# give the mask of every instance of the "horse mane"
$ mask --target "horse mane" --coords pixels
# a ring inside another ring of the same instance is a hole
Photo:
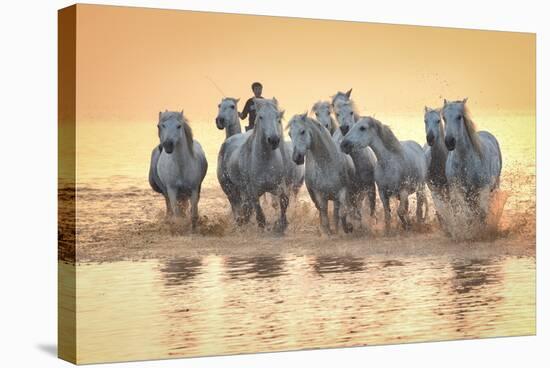
[[[382,142],[386,148],[395,153],[402,154],[402,148],[401,144],[389,126],[384,124],[372,117],[369,117],[369,123],[376,131]]]
[[[185,133],[185,137],[187,142],[188,149],[190,153],[190,154],[193,158],[195,156],[194,149],[194,139],[192,129],[186,117],[183,116],[183,128]]]
[[[482,157],[482,153],[481,144],[477,130],[476,126],[473,120],[470,112],[466,105],[463,105],[463,115],[466,131],[475,151],[477,152],[480,157]]]

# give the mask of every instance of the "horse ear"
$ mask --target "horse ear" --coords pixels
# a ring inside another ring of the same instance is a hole
[[[160,120],[162,115],[162,111],[159,111],[159,122]]]
[[[275,105],[278,106],[278,101],[275,96],[272,98],[272,99]]]
[[[444,106],[448,104],[448,103],[447,99],[444,99]]]
[[[468,98],[467,97],[463,99],[462,102],[464,104],[467,102]]]
[[[425,113],[428,112],[428,108],[426,105],[424,108]]]
[[[183,108],[180,113],[180,114],[183,118],[184,111]]]
[[[352,92],[352,88],[350,88],[346,93],[346,97],[349,98],[350,98]]]
[[[238,103],[240,100],[240,98],[236,98],[235,101],[235,103]]]
[[[282,119],[284,116],[285,110],[283,110],[279,112],[279,119]]]

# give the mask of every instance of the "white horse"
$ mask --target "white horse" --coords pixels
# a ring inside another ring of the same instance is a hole
[[[237,106],[239,99],[229,97],[223,98],[218,107],[218,114],[215,120],[217,128],[221,130],[225,129],[226,135],[226,139],[234,135],[239,134],[242,132],[239,118],[238,113]]]
[[[435,193],[442,198],[446,198],[447,184],[445,169],[448,152],[445,143],[445,129],[442,121],[440,109],[432,109],[425,106],[424,119],[427,145],[424,149],[427,161],[428,170],[427,179],[428,186],[433,194]]]
[[[191,213],[192,229],[195,230],[198,220],[198,204],[200,197],[201,185],[207,170],[207,161],[201,146],[193,137],[191,128],[182,112],[167,112],[159,112],[158,131],[161,144],[153,150],[149,178],[152,188],[165,197],[168,216],[180,217],[184,216],[190,200],[191,204]]]
[[[354,150],[366,148],[368,146],[372,148],[377,158],[377,162],[375,170],[375,177],[381,199],[384,207],[386,232],[389,232],[391,224],[391,213],[389,200],[392,196],[396,196],[400,202],[397,213],[405,229],[409,228],[411,224],[408,215],[408,195],[415,193],[417,197],[417,205],[416,214],[418,222],[422,222],[424,218],[422,211],[423,206],[427,206],[425,194],[425,183],[427,171],[425,156],[421,146],[413,141],[398,141],[390,128],[372,117],[363,117],[354,124],[341,143],[341,149],[348,154]]]
[[[362,205],[365,195],[368,195],[370,212],[371,217],[375,217],[376,201],[375,171],[376,157],[373,151],[368,146],[361,150],[354,150],[349,153],[354,163],[356,169],[355,176],[352,180],[358,189],[354,191],[358,196],[351,201],[355,204],[360,219],[361,216]],[[361,118],[355,106],[354,102],[350,98],[352,90],[351,89],[346,92],[338,92],[332,98],[332,106],[336,116],[336,124],[340,127],[333,133],[333,138],[339,146],[346,135],[354,124]]]
[[[470,207],[483,223],[485,222],[488,211],[490,192],[499,188],[502,165],[502,157],[498,140],[490,133],[485,131],[477,132],[469,111],[466,106],[467,99],[460,101],[444,101],[444,106],[442,110],[442,115],[445,122],[445,143],[449,153],[447,158],[445,172],[451,191],[457,191],[462,194]]]
[[[311,198],[319,212],[321,228],[326,233],[331,233],[328,217],[328,201],[332,199],[334,206],[334,225],[337,232],[340,221],[345,232],[350,232],[353,228],[351,223],[347,222],[347,215],[349,204],[351,178],[353,177],[355,169],[351,158],[340,151],[327,130],[305,114],[293,116],[288,125],[293,147],[292,159],[298,164],[305,164],[305,183]]]
[[[254,129],[244,134],[238,134],[227,139],[222,145],[218,159],[221,166],[221,183],[234,209],[234,213],[239,224],[248,222],[253,209],[255,209],[258,226],[264,228],[266,221],[259,199],[265,193],[270,193],[279,198],[280,216],[274,227],[277,232],[283,232],[288,224],[286,214],[289,200],[288,195],[288,190],[285,180],[285,172],[287,165],[284,160],[285,155],[280,148],[282,142],[282,129],[281,120],[284,112],[279,110],[277,99],[254,99],[257,115]]]

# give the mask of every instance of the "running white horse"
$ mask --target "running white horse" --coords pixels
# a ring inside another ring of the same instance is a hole
[[[195,230],[198,222],[198,204],[200,197],[201,185],[207,170],[207,161],[201,146],[193,137],[192,130],[182,112],[165,111],[159,113],[158,129],[160,141],[160,145],[154,149],[152,155],[149,179],[151,185],[154,190],[160,193],[165,197],[168,216],[180,217],[184,216],[189,200],[191,203],[191,215],[192,229]]]
[[[281,147],[282,139],[282,129],[281,120],[284,112],[279,110],[277,99],[255,99],[257,115],[254,129],[244,134],[237,134],[227,139],[222,145],[218,158],[221,169],[220,181],[234,209],[234,214],[239,224],[248,222],[253,210],[255,210],[258,226],[263,228],[266,223],[265,216],[260,204],[259,198],[265,193],[270,193],[279,199],[280,216],[275,225],[275,230],[282,233],[288,224],[286,214],[289,200],[288,195],[288,190],[285,180],[285,171],[287,167]]]
[[[357,194],[357,198],[352,199],[358,213],[358,217],[361,218],[362,206],[363,200],[366,194],[368,196],[370,212],[371,217],[375,217],[376,201],[375,171],[376,157],[371,148],[367,147],[361,150],[354,150],[349,153],[354,163],[356,169],[355,176],[352,181],[357,188],[354,192]],[[345,136],[354,124],[361,118],[351,97],[352,88],[346,92],[337,92],[332,98],[332,106],[336,116],[336,124],[340,127],[333,133],[333,138],[339,147]]]
[[[426,162],[424,152],[419,144],[413,141],[399,141],[388,126],[371,117],[363,117],[354,124],[341,143],[341,148],[345,153],[350,153],[354,150],[362,149],[368,146],[372,148],[377,158],[377,162],[375,170],[375,177],[380,197],[384,207],[386,232],[390,231],[391,221],[390,198],[395,195],[400,201],[397,213],[405,229],[409,228],[411,224],[408,215],[408,196],[416,192],[417,204],[416,214],[418,223],[424,221],[423,207],[425,206],[427,211],[427,204],[425,194],[425,183],[427,172]]]
[[[433,109],[425,106],[424,116],[424,120],[427,144],[424,148],[427,161],[428,170],[427,179],[427,184],[433,196],[435,195],[440,200],[446,200],[448,197],[448,188],[445,170],[448,151],[445,145],[445,130],[441,115],[441,109]]]
[[[485,222],[488,213],[489,199],[490,192],[499,188],[502,165],[502,157],[498,140],[490,133],[485,131],[477,132],[469,111],[466,105],[467,99],[460,101],[444,101],[442,115],[445,122],[445,143],[449,153],[447,158],[445,171],[451,192],[457,191],[463,195],[470,208],[481,221]]]
[[[321,228],[325,233],[331,233],[328,217],[328,201],[332,199],[334,206],[333,214],[335,230],[337,231],[341,221],[344,232],[350,232],[354,228],[347,220],[349,205],[351,179],[354,174],[355,169],[351,158],[340,151],[327,130],[317,122],[305,113],[293,116],[288,125],[293,147],[292,159],[298,164],[305,164],[305,183],[311,198],[319,212]]]

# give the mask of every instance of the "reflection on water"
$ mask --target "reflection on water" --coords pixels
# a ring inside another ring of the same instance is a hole
[[[227,268],[227,273],[230,278],[237,279],[245,277],[254,278],[269,278],[281,276],[284,271],[284,259],[279,256],[253,256],[251,257],[228,257],[225,261],[225,265]]]
[[[320,275],[332,273],[355,272],[362,271],[364,267],[364,260],[360,258],[356,257],[349,256],[345,257],[331,256],[319,256],[315,258],[314,268],[315,272]]]
[[[78,358],[82,363],[152,358],[189,356],[326,347],[531,334],[535,333],[535,261],[529,257],[504,257],[485,259],[409,258],[403,261],[330,255],[300,256],[286,254],[244,257],[231,257],[215,255],[193,258],[83,265],[78,267]]]

